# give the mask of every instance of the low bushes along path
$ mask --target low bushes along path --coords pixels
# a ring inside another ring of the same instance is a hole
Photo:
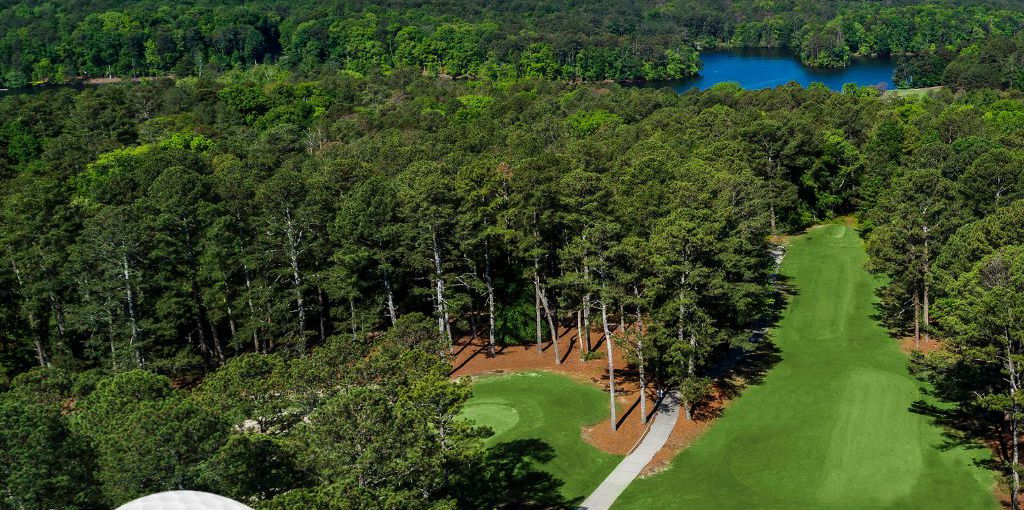
[[[997,508],[991,474],[973,463],[988,456],[987,449],[951,445],[928,417],[911,411],[922,398],[920,383],[908,374],[900,347],[872,317],[876,281],[863,268],[866,256],[855,230],[841,225],[826,225],[793,239],[781,269],[785,283],[795,289],[786,312],[772,335],[783,360],[770,371],[761,385],[748,387],[706,434],[680,453],[667,471],[635,482],[620,496],[613,509],[907,509],[914,508],[971,510]]]

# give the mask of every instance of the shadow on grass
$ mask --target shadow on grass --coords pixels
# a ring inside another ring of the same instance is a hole
[[[748,386],[761,384],[771,368],[782,361],[782,352],[772,341],[771,332],[778,322],[793,296],[797,295],[798,291],[790,278],[782,274],[777,274],[774,283],[775,291],[761,313],[762,318],[753,324],[753,332],[747,340],[730,347],[720,355],[719,360],[708,372],[723,398],[730,399],[737,397]],[[723,410],[719,407],[698,406],[695,411],[698,415],[710,413],[706,418],[710,419],[718,417]]]
[[[999,482],[997,493],[1003,505],[1008,505],[1008,497],[1001,493],[1011,472],[1009,467],[1012,456],[1012,437],[1008,415],[997,409],[985,409],[973,399],[978,395],[973,391],[964,390],[964,381],[980,380],[989,367],[978,364],[966,364],[956,378],[949,379],[928,377],[934,366],[929,366],[928,358],[915,353],[908,361],[910,372],[920,380],[932,383],[920,386],[922,398],[912,403],[908,410],[913,413],[924,416],[941,429],[942,441],[934,447],[942,451],[960,448],[967,450],[980,450],[992,453],[973,460],[975,465],[995,473]]]
[[[461,490],[458,498],[465,508],[524,509],[571,509],[577,501],[569,501],[560,494],[560,489],[564,483],[549,473],[539,469],[540,465],[550,462],[555,456],[554,448],[540,439],[520,439],[494,445],[488,449],[483,461],[467,479],[467,485]]]
[[[958,407],[947,408],[939,407],[923,399],[913,402],[909,408],[909,412],[929,417],[933,423],[941,428],[943,441],[935,447],[944,451],[959,448],[980,449],[985,448],[984,441],[999,434],[987,420],[980,419],[976,414],[964,412]],[[1001,454],[1005,452],[996,452]]]

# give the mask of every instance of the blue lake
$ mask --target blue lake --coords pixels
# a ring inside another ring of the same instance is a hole
[[[701,54],[703,67],[699,75],[688,79],[647,82],[639,85],[645,87],[670,87],[681,93],[694,88],[703,90],[723,82],[737,82],[745,89],[760,89],[771,88],[791,82],[796,82],[806,87],[814,82],[820,82],[830,89],[840,91],[845,83],[855,83],[861,86],[883,86],[886,90],[895,88],[892,77],[896,61],[889,58],[854,58],[848,67],[835,70],[804,67],[790,51],[775,49],[745,49],[739,50],[706,52]]]

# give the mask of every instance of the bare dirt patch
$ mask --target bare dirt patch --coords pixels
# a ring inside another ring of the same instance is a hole
[[[714,421],[720,416],[729,403],[722,392],[715,388],[711,399],[700,407],[696,409],[692,420],[681,414],[666,443],[663,447],[646,466],[639,476],[643,477],[653,475],[665,469],[678,453],[690,445],[713,425]]]
[[[595,385],[608,392],[608,382],[606,348],[603,332],[592,331],[592,349],[600,357],[582,360],[575,328],[563,328],[559,336],[560,364],[556,364],[554,348],[549,340],[539,346],[535,344],[516,346],[497,346],[495,357],[490,357],[486,338],[461,337],[456,343],[451,377],[469,376],[542,370],[567,375],[581,382]],[[627,363],[624,350],[613,345],[617,404],[617,430],[612,431],[609,418],[589,427],[582,427],[581,435],[587,442],[604,451],[625,456],[640,441],[647,429],[640,407],[639,373]],[[692,421],[681,415],[667,443],[644,470],[645,475],[661,470],[680,451],[709,428],[726,404],[721,392],[716,390],[711,399],[699,408]],[[656,389],[648,382],[647,389],[647,418],[653,418],[657,395]]]
[[[915,342],[914,338],[911,336],[900,339],[900,345],[902,350],[905,354],[910,355],[914,352],[920,352],[925,354],[936,351],[941,350],[943,346],[942,342],[935,338],[930,338],[926,339],[922,337],[919,343]]]

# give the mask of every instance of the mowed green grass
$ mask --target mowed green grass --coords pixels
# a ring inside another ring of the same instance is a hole
[[[946,447],[942,432],[926,417],[908,410],[915,401],[921,400],[920,383],[907,373],[906,359],[893,339],[872,319],[876,282],[863,268],[866,256],[855,230],[839,225],[819,226],[792,241],[781,270],[796,291],[772,336],[783,357],[760,385],[748,388],[706,435],[684,450],[664,473],[634,482],[613,507],[617,509],[932,509],[997,509],[992,490],[993,476],[972,463],[989,455],[983,448]]]
[[[525,439],[542,441],[552,448],[554,456],[550,461],[534,466],[549,473],[565,484],[560,488],[563,496],[570,501],[584,497],[593,491],[622,458],[599,450],[584,441],[579,428],[597,423],[607,417],[608,395],[598,388],[576,382],[565,376],[543,372],[524,373],[480,378],[474,384],[474,393],[464,410],[464,416],[477,422],[491,427],[496,433],[486,441],[491,445]]]

